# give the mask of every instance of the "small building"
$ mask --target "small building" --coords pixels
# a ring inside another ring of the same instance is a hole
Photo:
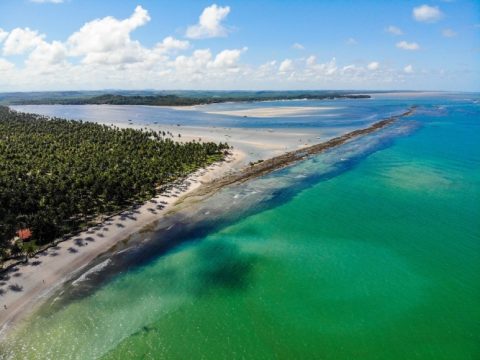
[[[21,229],[16,232],[17,237],[21,240],[25,242],[26,241],[27,241],[31,238],[32,234],[31,230],[27,228],[23,228],[25,229]]]

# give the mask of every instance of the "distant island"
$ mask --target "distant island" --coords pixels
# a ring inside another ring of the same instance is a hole
[[[262,101],[315,100],[354,99],[367,99],[372,97],[368,94],[325,91],[263,91],[251,92],[187,92],[165,93],[160,94],[145,92],[134,93],[136,92],[104,93],[79,92],[73,93],[68,92],[62,93],[35,93],[15,94],[15,93],[0,95],[0,102],[13,105],[41,105],[45,104],[52,105],[100,105],[104,104],[113,105],[138,105],[161,106],[187,106],[231,102],[247,102]]]
[[[229,145],[221,143],[191,141],[182,143],[175,141],[180,135],[175,135],[170,132],[116,127],[17,112],[0,105],[0,204],[0,260],[14,256],[32,254],[40,246],[48,244],[58,238],[83,228],[96,220],[99,215],[109,214],[152,198],[159,190],[197,170],[215,162],[223,160],[229,150]]]

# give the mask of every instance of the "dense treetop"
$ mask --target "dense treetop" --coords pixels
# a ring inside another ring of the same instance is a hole
[[[53,118],[16,112],[0,105],[0,250],[4,256],[19,250],[11,241],[16,231],[22,228],[29,228],[32,232],[32,239],[37,245],[48,243],[59,236],[80,228],[96,216],[120,209],[153,196],[159,187],[210,163],[222,159],[228,148],[228,144],[189,142],[181,144],[172,140],[174,134],[147,130],[122,129],[93,123]]]
[[[245,92],[236,91],[228,92],[198,92],[160,93],[160,94],[148,92],[123,92],[101,93],[96,92],[32,93],[16,93],[0,95],[0,101],[5,103],[14,104],[51,104],[74,105],[97,104],[126,105],[178,106],[182,106],[229,102],[241,102],[264,101],[287,100],[303,99],[314,100],[326,100],[348,98],[362,99],[363,98],[370,98],[370,95],[341,92],[323,91],[267,91]]]

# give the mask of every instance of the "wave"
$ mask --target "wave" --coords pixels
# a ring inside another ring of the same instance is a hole
[[[80,283],[88,279],[89,276],[95,273],[97,273],[101,271],[105,268],[110,264],[112,260],[110,259],[106,259],[106,260],[98,264],[91,268],[74,281],[72,282],[72,286],[76,286]]]

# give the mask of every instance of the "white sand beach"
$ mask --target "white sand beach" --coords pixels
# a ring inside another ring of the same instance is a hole
[[[211,114],[231,116],[244,117],[250,117],[265,118],[285,116],[306,116],[312,113],[320,111],[325,111],[339,109],[336,107],[290,107],[260,107],[248,109],[231,110],[207,111],[205,113]],[[316,116],[320,116],[317,113]]]
[[[116,122],[114,126],[123,127],[128,127],[138,129],[146,128],[150,130],[172,132],[174,141],[186,142],[195,140],[196,141],[226,142],[235,149],[239,150],[245,154],[243,161],[240,165],[245,165],[252,161],[269,158],[290,151],[324,141],[354,129],[346,127],[342,128],[335,127],[315,128],[246,128],[215,126],[198,126],[184,125],[178,126],[163,124],[154,124],[140,125],[132,123],[122,122]],[[111,124],[110,122],[97,122],[107,125]],[[181,134],[180,139],[177,134]]]
[[[178,200],[201,185],[238,168],[244,163],[245,153],[235,149],[224,162],[213,164],[192,174],[179,184],[175,184],[172,189],[152,199],[134,210],[128,210],[107,220],[101,225],[88,229],[30,259],[28,263],[20,264],[2,276],[1,287],[5,292],[0,296],[0,337],[8,329],[9,325],[19,320],[30,313],[41,303],[40,299],[45,299],[55,290],[67,280],[78,274],[93,260],[110,249],[119,242],[140,231],[146,226],[157,220],[173,208]]]
[[[349,130],[336,128],[307,129],[234,128],[211,126],[177,126],[161,124],[142,125],[125,122],[118,122],[114,125],[121,127],[146,128],[171,132],[175,141],[203,141],[226,142],[233,147],[232,155],[226,161],[198,171],[190,176],[181,184],[176,186],[171,194],[161,194],[133,211],[129,211],[105,221],[102,225],[85,231],[36,256],[27,263],[18,265],[14,271],[9,271],[0,282],[0,287],[3,291],[0,297],[0,336],[13,323],[28,314],[41,303],[40,298],[46,299],[56,289],[73,276],[77,276],[95,259],[122,241],[158,220],[175,206],[179,199],[204,184],[229,172],[237,171],[246,166],[251,162],[268,159],[278,155],[327,140]],[[299,114],[319,110],[319,108],[288,107],[290,108],[263,108],[234,111],[235,116],[243,116],[246,112],[250,116],[279,116],[287,114]]]
[[[127,211],[106,221],[101,225],[87,230],[30,259],[28,263],[19,265],[4,275],[0,283],[0,288],[4,291],[0,297],[0,337],[14,323],[28,315],[66,281],[79,274],[96,258],[130,236],[156,221],[173,208],[180,198],[204,184],[229,172],[237,171],[252,161],[265,159],[321,141],[318,131],[292,131],[265,129],[246,129],[213,127],[161,126],[161,129],[183,134],[179,141],[197,140],[221,142],[227,142],[234,147],[232,154],[226,161],[197,171],[180,184],[175,185],[172,191],[157,196],[133,211]],[[139,127],[134,125],[125,124],[119,126]]]
[[[231,153],[223,162],[213,164],[204,169],[200,169],[183,180],[172,185],[171,189],[159,195],[140,206],[123,212],[106,220],[102,224],[86,230],[71,238],[39,254],[26,263],[19,264],[14,268],[3,274],[0,285],[0,338],[10,326],[30,313],[66,281],[80,275],[93,260],[107,252],[120,242],[141,231],[161,218],[182,202],[180,200],[195,190],[201,190],[202,184],[206,189],[212,181],[230,173],[239,171],[252,161],[265,160],[290,151],[320,143],[348,132],[348,128],[306,130],[241,129],[235,128],[179,126],[149,125],[153,130],[157,126],[174,134],[174,139],[178,141],[188,141],[193,140],[204,141],[227,142],[234,147]],[[117,126],[139,128],[139,125],[119,123]],[[181,137],[175,136],[181,133]]]

